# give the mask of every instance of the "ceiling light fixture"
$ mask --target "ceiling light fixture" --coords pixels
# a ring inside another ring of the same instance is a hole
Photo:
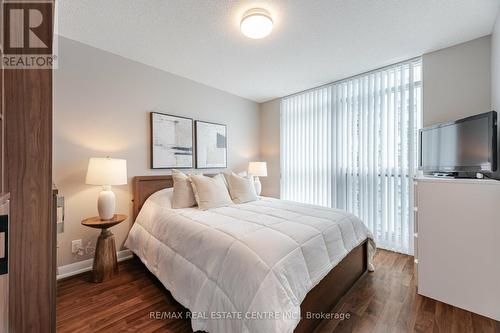
[[[270,15],[268,11],[260,8],[255,8],[247,11],[244,14],[240,24],[240,29],[243,34],[248,37],[254,39],[260,39],[266,37],[271,33],[273,26],[273,22]]]

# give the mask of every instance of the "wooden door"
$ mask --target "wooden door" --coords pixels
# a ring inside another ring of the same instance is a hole
[[[0,333],[9,333],[9,286],[8,263],[8,247],[9,211],[9,204],[8,195],[2,195],[0,198]]]
[[[52,69],[7,68],[2,60],[3,87],[2,96],[4,131],[4,187],[6,192],[10,192],[9,275],[9,332],[55,332],[55,287],[56,283],[55,248],[56,241],[55,226],[52,221]],[[39,27],[34,32],[20,20],[9,26],[10,31],[24,31],[26,37],[28,29],[38,35],[49,34],[49,38],[43,39],[49,49],[47,53],[52,54],[53,8],[50,1],[39,2],[34,6],[32,1],[17,3],[1,0],[4,16],[10,6],[23,6],[24,16],[29,22],[30,5],[40,8],[49,4],[49,14],[44,13],[42,22],[50,22]],[[30,54],[33,48],[24,36],[23,50],[19,50],[18,54]],[[7,48],[10,43],[4,42],[4,52],[8,54]]]

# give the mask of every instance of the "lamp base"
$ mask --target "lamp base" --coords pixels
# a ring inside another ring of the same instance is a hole
[[[105,186],[99,194],[98,201],[98,207],[99,217],[103,220],[108,220],[113,218],[115,210],[115,194],[111,190],[111,186]]]
[[[259,177],[254,177],[254,184],[255,190],[257,195],[260,196],[262,187],[261,183],[259,179]]]

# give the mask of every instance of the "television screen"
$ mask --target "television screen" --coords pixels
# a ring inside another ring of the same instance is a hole
[[[492,112],[487,113],[462,119],[455,122],[437,125],[422,129],[420,133],[420,169],[429,172],[493,172],[496,168],[496,112]]]

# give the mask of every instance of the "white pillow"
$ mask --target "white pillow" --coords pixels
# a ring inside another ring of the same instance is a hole
[[[173,190],[173,188],[166,188],[162,190],[160,190],[152,194],[148,199],[149,200],[163,207],[170,208],[172,208]]]
[[[174,184],[173,189],[173,195],[172,208],[186,208],[191,207],[196,205],[196,201],[190,181],[189,176],[178,170],[173,169],[172,172],[172,176]]]
[[[223,177],[219,174],[213,177],[209,177],[201,175],[191,175],[190,177],[191,183],[196,201],[198,204],[199,209],[203,210],[231,205],[232,202]]]
[[[242,203],[259,200],[256,193],[254,183],[252,177],[244,177],[234,173],[234,172],[224,174],[229,188],[230,195],[234,203]]]
[[[224,175],[229,174],[233,174],[235,173],[231,170],[227,170],[223,172],[223,175],[225,176],[222,177],[229,191],[229,189],[227,181],[227,177]],[[235,174],[241,177],[251,177],[246,171],[242,171]]]

